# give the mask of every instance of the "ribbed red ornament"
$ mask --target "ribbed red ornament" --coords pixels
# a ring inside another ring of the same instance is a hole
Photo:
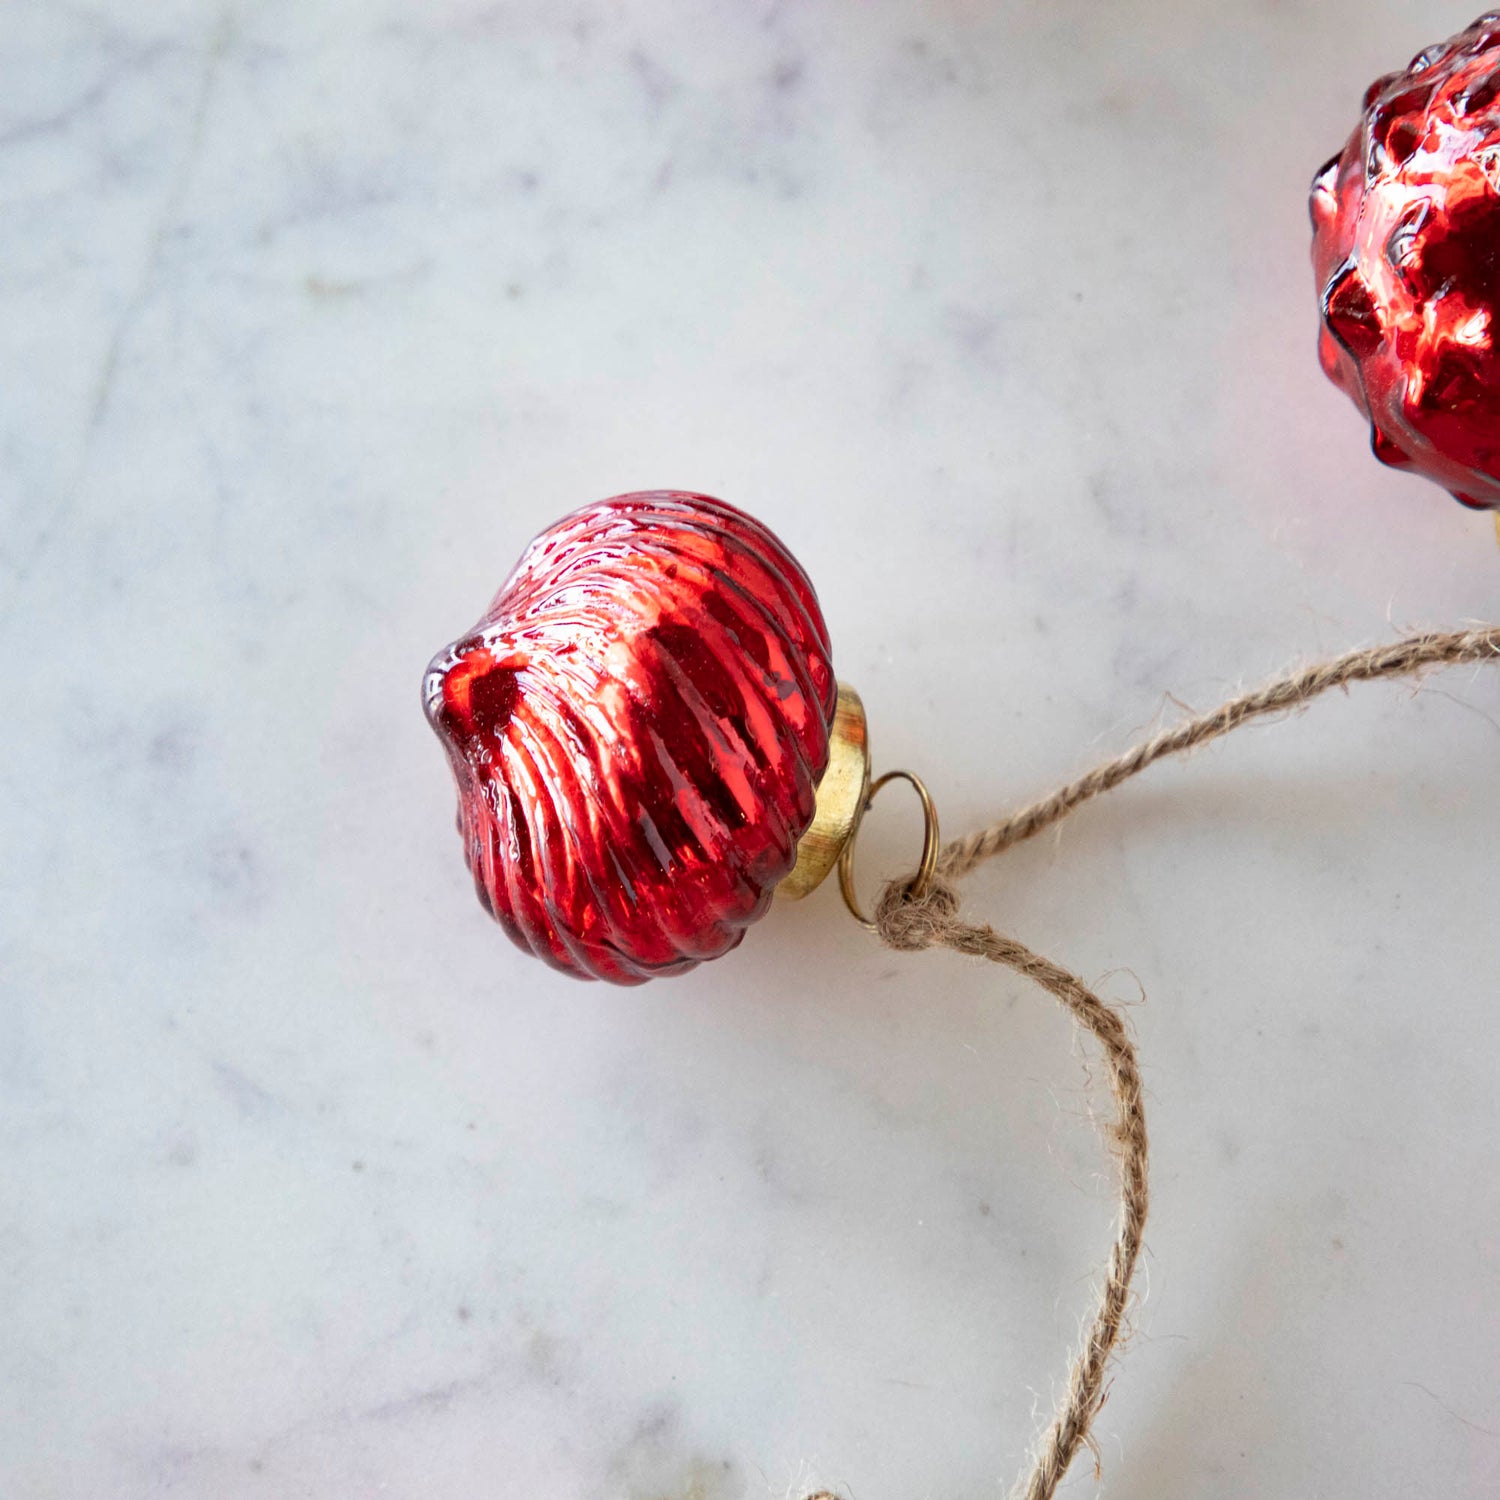
[[[1371,420],[1373,451],[1382,462],[1421,473],[1475,508],[1500,507],[1500,169],[1500,12],[1491,12],[1455,37],[1418,55],[1404,72],[1383,76],[1366,92],[1362,119],[1344,147],[1318,174],[1312,187],[1313,257],[1324,313],[1319,352],[1324,370]]]
[[[797,843],[813,817],[816,786],[825,766],[836,692],[825,625],[811,583],[777,538],[758,522],[723,502],[687,492],[655,491],[621,496],[579,509],[536,537],[476,628],[434,658],[423,685],[426,714],[447,749],[458,789],[458,825],[480,900],[520,945],[572,974],[628,983],[685,970],[734,948],[794,863]]]

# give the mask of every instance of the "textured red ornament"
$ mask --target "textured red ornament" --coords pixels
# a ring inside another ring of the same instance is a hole
[[[1319,355],[1326,372],[1371,420],[1373,449],[1382,462],[1418,472],[1446,487],[1468,506],[1500,507],[1500,158],[1500,12],[1491,12],[1458,36],[1417,56],[1405,72],[1383,76],[1366,91],[1362,120],[1340,153],[1319,172],[1312,187],[1313,257],[1324,310]]]
[[[423,685],[426,712],[449,754],[458,790],[458,825],[480,900],[520,945],[567,972],[625,983],[685,970],[734,948],[794,863],[797,842],[811,821],[837,694],[826,630],[812,585],[794,559],[765,526],[722,502],[688,492],[659,491],[624,495],[582,508],[536,537],[476,628],[434,658]]]

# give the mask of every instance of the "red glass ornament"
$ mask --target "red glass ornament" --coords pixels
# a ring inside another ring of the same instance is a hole
[[[836,691],[825,625],[811,583],[777,538],[758,522],[723,502],[684,492],[658,491],[619,496],[579,509],[536,537],[476,628],[435,657],[423,683],[426,714],[447,749],[458,790],[458,827],[480,899],[516,942],[566,972],[624,983],[682,971],[734,948],[794,864],[797,842],[813,818],[816,786],[827,762]]]
[[[1311,194],[1313,257],[1324,312],[1319,349],[1324,370],[1371,420],[1373,449],[1380,461],[1430,477],[1471,507],[1500,507],[1500,146],[1500,12],[1490,12],[1459,35],[1418,55],[1404,72],[1382,76],[1366,92],[1362,119],[1342,150],[1316,175]]]

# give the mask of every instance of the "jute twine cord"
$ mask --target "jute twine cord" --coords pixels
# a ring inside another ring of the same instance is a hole
[[[1198,717],[1149,738],[1123,754],[1096,767],[1055,792],[991,826],[945,845],[939,860],[939,870],[951,878],[960,878],[988,859],[1061,820],[1084,803],[1117,786],[1165,756],[1187,751],[1225,734],[1253,719],[1297,708],[1331,688],[1383,678],[1411,675],[1430,667],[1484,661],[1500,655],[1500,628],[1487,626],[1466,631],[1416,634],[1379,648],[1353,651],[1290,673]]]
[[[1046,990],[1096,1039],[1105,1060],[1116,1116],[1103,1130],[1120,1166],[1120,1217],[1098,1309],[1070,1375],[1066,1396],[1039,1448],[1029,1479],[1014,1491],[1019,1500],[1046,1500],[1053,1495],[1106,1398],[1106,1366],[1125,1325],[1130,1286],[1141,1247],[1148,1206],[1148,1142],[1140,1076],[1134,1048],[1119,1012],[1106,1004],[1075,974],[988,926],[958,919],[958,893],[940,876],[920,900],[912,900],[904,883],[887,885],[874,914],[879,934],[888,947],[910,952],[938,945],[1008,967]]]
[[[1131,1281],[1139,1257],[1148,1207],[1148,1142],[1137,1056],[1120,1013],[1100,999],[1078,976],[987,925],[963,920],[953,883],[986,860],[1037,833],[1166,756],[1190,750],[1259,717],[1295,709],[1328,690],[1357,682],[1413,675],[1431,667],[1490,661],[1500,657],[1500,626],[1463,631],[1417,634],[1383,647],[1356,651],[1292,672],[1205,714],[1155,735],[1009,817],[943,847],[936,880],[917,898],[908,881],[891,882],[882,892],[874,918],[879,936],[889,947],[906,952],[942,947],[1008,967],[1050,993],[1096,1041],[1105,1059],[1115,1109],[1113,1121],[1100,1127],[1119,1169],[1118,1224],[1097,1309],[1070,1374],[1067,1390],[1026,1476],[1013,1492],[1017,1500],[1051,1500],[1080,1446],[1093,1446],[1089,1428],[1106,1399],[1108,1363],[1126,1327]],[[808,1500],[837,1500],[824,1490]]]

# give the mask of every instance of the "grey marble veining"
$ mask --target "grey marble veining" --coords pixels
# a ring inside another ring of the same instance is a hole
[[[792,1500],[821,1483],[862,1500],[1003,1496],[1058,1386],[1110,1234],[1109,1180],[1089,1119],[1098,1102],[1066,1022],[1019,982],[945,958],[882,953],[827,894],[776,913],[722,964],[629,994],[572,983],[520,958],[475,906],[453,833],[450,786],[416,697],[427,656],[475,618],[529,535],[574,503],[651,484],[720,493],[775,526],[818,581],[841,671],[866,697],[878,763],[920,768],[954,832],[1048,786],[1157,721],[1301,657],[1497,612],[1500,559],[1488,521],[1370,460],[1362,422],[1317,371],[1304,192],[1374,77],[1471,18],[1407,0],[1243,5],[714,0],[704,5],[363,0],[133,6],[14,0],[0,10],[0,962],[0,1493],[23,1500],[392,1496],[407,1500]],[[1425,1493],[1479,1500],[1500,1482],[1500,1032],[1494,888],[1500,677],[1450,672],[1421,690],[1369,688],[1155,773],[974,879],[972,905],[1131,1003],[1150,1090],[1156,1196],[1138,1325],[1099,1426],[1104,1493],[1123,1500]],[[915,831],[893,802],[862,861],[896,869]]]

